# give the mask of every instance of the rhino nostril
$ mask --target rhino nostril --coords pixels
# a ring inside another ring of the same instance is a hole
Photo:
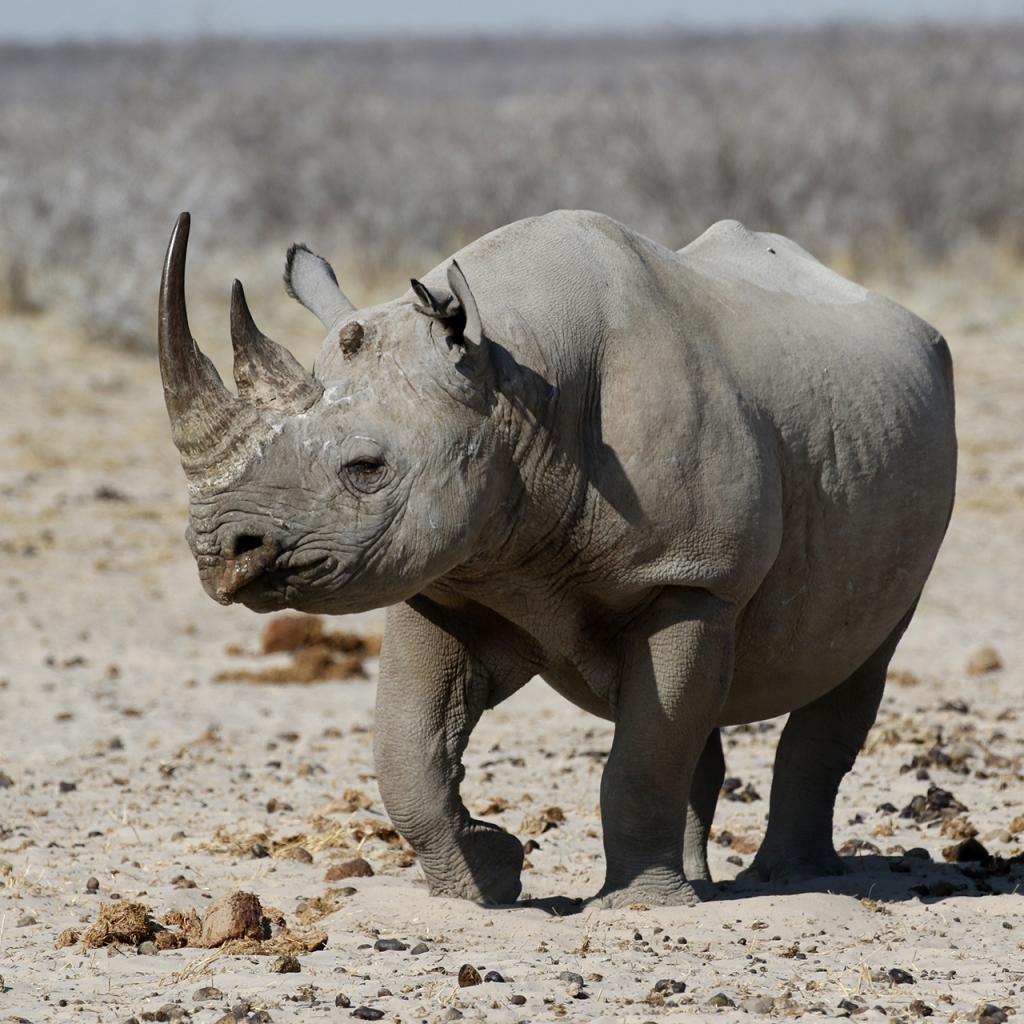
[[[265,538],[261,536],[252,534],[241,534],[234,539],[233,550],[232,554],[236,557],[241,555],[249,551],[256,550],[264,546]]]

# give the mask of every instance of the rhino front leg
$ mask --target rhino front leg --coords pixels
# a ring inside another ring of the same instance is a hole
[[[734,609],[704,592],[672,588],[664,591],[624,638],[624,659],[616,707],[615,735],[601,785],[601,807],[607,865],[606,882],[594,900],[601,907],[619,907],[637,903],[652,905],[691,904],[698,898],[683,873],[687,807],[695,770],[726,697],[733,667]],[[706,800],[699,813],[707,814]]]
[[[721,731],[717,727],[711,732],[694,772],[686,818],[684,846],[684,874],[689,881],[711,881],[707,857],[708,839],[725,773],[725,765],[721,742]]]
[[[415,850],[432,893],[490,903],[512,903],[519,896],[523,851],[520,841],[492,823],[473,819],[463,804],[458,790],[465,772],[461,760],[470,735],[484,709],[507,696],[527,680],[496,679],[445,626],[445,611],[427,600],[422,598],[388,609],[386,637],[382,653],[376,711],[375,758],[380,791],[390,818]]]

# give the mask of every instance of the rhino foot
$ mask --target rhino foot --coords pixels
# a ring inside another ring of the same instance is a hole
[[[766,852],[763,857],[761,849],[750,866],[738,874],[737,880],[745,881],[778,883],[807,880],[811,878],[840,876],[847,873],[847,868],[833,849],[819,854],[773,855]]]
[[[694,906],[700,902],[700,898],[692,885],[683,879],[673,884],[647,882],[641,879],[629,885],[617,888],[605,887],[587,902],[587,907],[600,910],[607,909],[627,909],[634,906],[654,907],[661,906]]]
[[[457,868],[453,871],[449,865],[443,874],[439,875],[428,869],[428,863],[423,863],[431,895],[461,898],[488,905],[503,905],[515,903],[522,890],[520,878],[524,855],[523,846],[516,837],[493,826],[474,821],[476,827],[459,836],[458,845],[460,854]]]

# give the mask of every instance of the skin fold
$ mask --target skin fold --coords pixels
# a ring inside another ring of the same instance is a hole
[[[594,899],[601,906],[692,903],[694,879],[708,879],[706,843],[724,770],[718,727],[790,714],[777,754],[767,833],[749,873],[769,880],[842,871],[831,840],[834,796],[874,720],[890,659],[933,564],[951,512],[957,459],[949,350],[936,331],[903,308],[834,274],[789,240],[723,221],[675,253],[598,214],[562,211],[503,227],[471,244],[388,304],[355,310],[324,261],[302,246],[289,252],[286,287],[323,320],[328,333],[311,375],[256,329],[237,284],[231,312],[238,397],[225,389],[188,334],[183,294],[186,215],[174,230],[161,291],[161,366],[171,423],[190,485],[189,541],[210,596],[264,612],[288,607],[328,615],[388,607],[378,692],[375,751],[381,793],[391,819],[415,848],[432,891],[496,904],[517,899],[523,852],[517,838],[470,816],[459,797],[463,752],[478,718],[538,675],[581,709],[615,722],[614,743],[600,784],[607,880]]]

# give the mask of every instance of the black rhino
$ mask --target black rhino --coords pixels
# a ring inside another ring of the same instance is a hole
[[[905,309],[832,273],[790,240],[725,221],[675,253],[594,212],[558,212],[502,227],[468,246],[392,302],[356,310],[340,291],[329,264],[301,246],[289,251],[288,290],[321,318],[328,333],[311,375],[255,327],[236,281],[231,317],[238,397],[228,392],[189,334],[183,291],[189,216],[179,218],[168,249],[160,296],[160,361],[168,412],[190,488],[189,540],[209,594],[262,612],[288,607],[330,615],[389,605],[379,684],[375,747],[381,793],[391,818],[417,851],[432,891],[492,902],[514,901],[520,891],[521,844],[500,828],[472,818],[460,800],[461,756],[478,717],[538,675],[580,708],[615,722],[614,741],[600,788],[607,876],[595,899],[602,905],[686,903],[695,898],[691,880],[707,877],[706,839],[724,771],[718,727],[790,714],[776,757],[767,834],[750,870],[766,879],[840,871],[831,836],[834,798],[876,715],[889,662],[936,557],[952,509],[956,459],[951,361],[941,335]]]

